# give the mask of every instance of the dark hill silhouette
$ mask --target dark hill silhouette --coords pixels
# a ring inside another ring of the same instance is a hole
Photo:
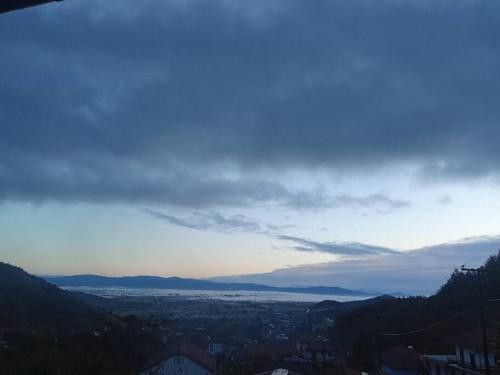
[[[141,366],[161,345],[160,338],[152,329],[144,329],[144,323],[139,321],[130,323],[111,315],[92,308],[78,294],[62,290],[40,278],[30,275],[20,268],[0,262],[0,375],[71,374],[77,375],[92,374],[136,374]]]
[[[414,297],[383,299],[374,303],[357,307],[343,313],[338,316],[332,335],[337,342],[351,343],[368,342],[375,342],[376,332],[376,316],[379,316],[382,331],[393,333],[406,332],[423,328],[438,322],[445,322],[432,329],[418,333],[399,337],[384,337],[382,344],[387,347],[398,345],[411,345],[431,350],[428,343],[435,342],[442,342],[443,338],[450,337],[466,330],[473,328],[479,324],[478,306],[479,298],[477,276],[470,272],[462,272],[456,269],[445,284],[433,295],[429,297]],[[484,265],[483,280],[485,299],[500,299],[500,253],[489,258]],[[493,322],[497,321],[500,314],[500,303],[494,302],[488,302],[486,308],[488,321]]]
[[[40,278],[30,275],[20,268],[0,262],[0,321],[4,327],[15,328],[21,328],[53,329],[59,331],[85,329],[101,325],[106,319],[103,314],[93,309],[75,297],[69,292],[62,290]]]
[[[312,318],[326,318],[335,319],[340,315],[348,311],[353,309],[378,303],[388,300],[394,300],[397,298],[392,296],[387,295],[383,295],[377,297],[355,301],[340,302],[333,300],[325,300],[321,302],[315,304],[311,306],[308,310],[308,312]]]
[[[429,298],[428,303],[428,309],[434,313],[449,314],[461,309],[468,304],[478,303],[479,299],[477,280],[477,276],[470,272],[461,272],[456,268],[446,283],[439,289],[437,293]],[[500,298],[500,250],[497,255],[491,256],[485,263],[483,267],[483,278],[484,296],[488,299]]]
[[[52,277],[45,277],[46,280],[60,287],[97,287],[101,288],[108,287],[140,288],[190,290],[231,291],[263,291],[297,293],[318,294],[345,296],[365,296],[367,297],[377,295],[377,293],[367,293],[362,291],[346,289],[338,287],[328,287],[324,286],[308,287],[276,287],[265,285],[249,283],[226,283],[204,280],[174,277],[140,276],[118,277],[108,277],[93,275],[76,275],[72,276]]]
[[[396,297],[389,295],[383,295],[363,300],[342,302],[332,300],[325,300],[315,304],[310,307],[310,310],[316,312],[325,311],[348,310],[354,308],[381,302],[395,300]]]

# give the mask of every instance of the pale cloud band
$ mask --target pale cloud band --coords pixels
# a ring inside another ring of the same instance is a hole
[[[459,241],[424,247],[418,249],[402,252],[390,251],[369,257],[356,258],[318,264],[279,269],[269,273],[217,278],[223,281],[255,282],[266,283],[273,285],[331,285],[340,286],[385,292],[401,292],[411,294],[432,294],[444,283],[454,269],[464,264],[471,267],[479,266],[491,255],[496,254],[500,248],[500,236],[484,236],[480,237],[468,238]]]

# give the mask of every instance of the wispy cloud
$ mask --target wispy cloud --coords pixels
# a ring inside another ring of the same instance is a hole
[[[445,194],[441,196],[437,200],[439,204],[444,205],[448,205],[454,202],[449,194]]]
[[[254,219],[242,214],[228,215],[213,211],[193,211],[185,213],[179,213],[175,210],[167,211],[146,207],[141,210],[158,219],[164,220],[174,225],[197,230],[229,233],[236,232],[250,232],[266,236],[283,241],[296,243],[293,249],[304,252],[320,252],[348,256],[364,256],[376,254],[383,254],[396,252],[394,250],[378,246],[374,246],[355,242],[321,242],[284,234],[287,229],[297,228],[295,224],[278,224],[265,222],[261,220]]]
[[[160,211],[148,208],[144,208],[144,211],[157,218],[168,221],[171,224],[192,229],[207,231],[212,231],[230,233],[238,231],[245,232],[259,232],[263,230],[263,226],[257,221],[250,219],[243,215],[237,215],[225,216],[219,213],[211,212],[192,212],[186,215],[182,216],[175,215]]]
[[[342,206],[354,206],[365,207],[380,206],[385,207],[389,209],[395,209],[408,207],[410,206],[410,202],[406,200],[397,199],[393,199],[383,194],[379,193],[366,196],[358,197],[353,196],[349,195],[341,195],[335,196],[332,202],[333,205]]]
[[[279,235],[276,237],[282,240],[294,242],[296,244],[292,249],[305,252],[320,252],[351,257],[363,257],[384,254],[393,254],[398,253],[397,251],[389,248],[364,244],[355,242],[321,242],[309,240],[303,238],[285,235]]]
[[[362,196],[358,196],[347,194],[330,194],[323,189],[319,189],[315,191],[308,191],[296,192],[286,197],[283,203],[289,207],[302,209],[335,208],[349,207],[350,208],[373,208],[379,210],[393,211],[394,210],[408,207],[411,205],[408,200],[394,199],[382,193],[373,194]]]
[[[242,232],[248,232],[266,236],[287,243],[295,243],[291,248],[297,251],[304,252],[318,252],[338,255],[344,258],[355,258],[386,254],[395,254],[400,252],[390,248],[354,242],[340,242],[336,241],[326,242],[316,241],[296,236],[283,234],[288,229],[295,228],[295,225],[282,225],[266,223],[259,220],[253,219],[241,214],[233,215],[224,215],[218,212],[208,211],[195,211],[181,214],[167,211],[150,208],[143,208],[143,211],[156,218],[164,220],[173,225],[203,231],[210,231],[227,233]]]

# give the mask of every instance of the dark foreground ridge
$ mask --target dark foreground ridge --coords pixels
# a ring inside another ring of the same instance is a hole
[[[72,276],[52,277],[45,277],[46,280],[60,287],[95,287],[100,288],[113,287],[136,288],[187,290],[233,291],[255,291],[278,292],[295,293],[318,294],[342,296],[373,296],[381,294],[379,293],[346,289],[338,287],[317,286],[313,287],[276,287],[251,283],[226,283],[203,280],[174,277],[162,278],[164,277],[146,276],[114,277],[108,277],[93,275],[76,275]]]
[[[104,315],[92,309],[69,292],[62,290],[40,278],[31,275],[19,268],[0,262],[0,326],[8,326],[13,329],[18,327],[56,331],[72,331],[83,328],[96,328],[102,325],[106,319]]]
[[[300,302],[266,302],[175,299],[145,296],[106,298],[65,291],[16,267],[0,262],[0,375],[65,375],[69,374],[80,375],[138,375],[143,370],[180,354],[202,365],[212,374],[213,362],[207,355],[215,355],[217,375],[251,375],[265,373],[273,369],[284,368],[301,375],[331,375],[378,374],[378,357],[385,365],[416,366],[417,353],[425,353],[433,358],[444,353],[453,355],[456,342],[479,351],[482,345],[478,311],[479,301],[477,275],[470,271],[455,271],[434,296],[399,298],[384,296],[349,302],[325,301],[316,304]],[[482,268],[482,282],[491,353],[500,355],[500,255],[489,258]],[[412,374],[427,374],[424,367]]]
[[[92,307],[83,301],[79,294],[62,290],[38,277],[29,274],[20,268],[0,262],[0,375],[55,375],[72,374],[76,375],[97,374],[137,374],[139,369],[149,357],[161,347],[157,333],[145,329],[138,323]]]

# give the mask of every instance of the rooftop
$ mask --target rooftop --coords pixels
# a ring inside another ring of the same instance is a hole
[[[143,368],[145,370],[156,366],[168,359],[174,356],[183,356],[188,358],[202,367],[210,371],[214,372],[216,368],[216,363],[215,358],[210,355],[197,346],[185,340],[181,341],[183,342],[168,347],[164,350],[149,360]]]

